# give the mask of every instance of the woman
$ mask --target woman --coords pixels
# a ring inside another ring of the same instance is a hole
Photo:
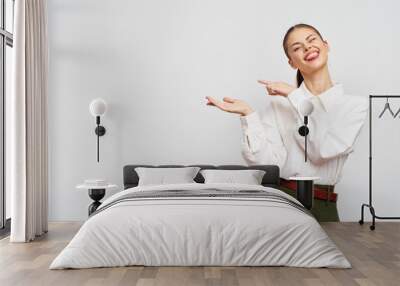
[[[289,29],[284,37],[283,46],[289,64],[293,69],[297,69],[297,88],[282,82],[257,81],[265,86],[270,97],[265,108],[262,112],[255,111],[244,101],[227,97],[221,102],[211,97],[207,97],[207,105],[215,106],[224,111],[239,114],[243,132],[242,154],[248,164],[271,164],[280,166],[282,180],[281,184],[284,191],[293,195],[296,187],[296,183],[287,179],[292,176],[316,176],[321,178],[314,185],[314,206],[312,211],[319,221],[339,221],[336,205],[337,194],[333,192],[334,186],[340,179],[343,166],[348,156],[353,150],[353,146],[364,123],[368,109],[368,101],[365,97],[345,95],[341,83],[332,82],[327,63],[328,59],[329,46],[315,27],[305,24],[297,24]],[[298,129],[303,123],[303,117],[299,110],[300,103],[304,100],[310,100],[314,108],[309,118],[308,125],[310,132],[307,138],[307,150],[308,162],[304,161],[305,139],[298,133]]]

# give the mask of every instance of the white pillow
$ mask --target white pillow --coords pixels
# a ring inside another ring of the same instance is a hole
[[[261,170],[253,170],[249,169],[243,170],[225,170],[211,169],[201,170],[200,172],[204,178],[206,183],[233,183],[242,184],[261,185],[264,176],[266,172]]]
[[[151,185],[157,185],[172,184],[195,183],[194,179],[201,168],[197,167],[188,167],[166,168],[160,168],[156,167],[154,168],[140,167],[136,167],[135,170],[139,177],[138,186]]]

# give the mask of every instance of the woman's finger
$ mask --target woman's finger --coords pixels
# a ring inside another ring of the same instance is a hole
[[[275,89],[276,85],[276,84],[272,83],[274,82],[263,80],[258,80],[258,82],[264,85],[265,85],[266,88],[269,95],[275,95],[277,94],[277,90]]]
[[[207,99],[209,103],[212,103],[214,104],[218,101],[212,97],[208,96],[206,96],[206,100]]]
[[[223,101],[230,103],[235,103],[236,101],[237,100],[229,97],[225,97],[224,96]]]
[[[211,97],[207,97],[209,96],[205,97],[210,101],[206,104],[208,105],[212,105],[215,106],[224,111],[226,111],[223,103]]]
[[[262,84],[267,86],[268,85],[272,82],[271,81],[263,80],[258,80],[258,83]]]
[[[210,97],[207,96],[206,99],[208,100],[207,105],[214,105],[215,107],[216,100],[214,98]]]
[[[270,87],[267,86],[266,89],[267,89],[267,93],[269,94],[273,94],[274,92],[274,90]]]

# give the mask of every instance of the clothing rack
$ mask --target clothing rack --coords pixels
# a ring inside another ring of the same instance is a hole
[[[369,95],[369,204],[364,203],[361,207],[361,219],[358,221],[361,226],[364,222],[364,209],[365,207],[369,208],[372,218],[372,225],[370,225],[370,230],[375,230],[375,219],[389,220],[400,219],[400,217],[394,217],[378,216],[375,211],[372,200],[372,99],[377,99],[400,98],[400,95]]]

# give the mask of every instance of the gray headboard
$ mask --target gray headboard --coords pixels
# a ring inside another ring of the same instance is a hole
[[[237,165],[221,165],[217,166],[211,165],[186,165],[189,166],[196,166],[202,169],[214,169],[231,170],[254,169],[262,170],[266,171],[261,184],[265,186],[276,187],[280,185],[280,178],[279,167],[275,165],[255,165],[251,166]],[[183,165],[161,165],[157,166],[151,165],[126,165],[123,169],[123,175],[124,189],[130,188],[134,187],[138,185],[139,178],[137,174],[134,169],[137,167],[144,167],[155,168],[160,167],[164,168],[173,167],[186,167]],[[204,179],[200,173],[193,179],[198,183],[204,183]]]

